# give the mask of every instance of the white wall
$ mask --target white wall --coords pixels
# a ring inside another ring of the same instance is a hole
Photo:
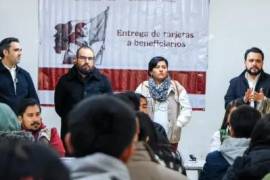
[[[207,150],[212,133],[217,130],[221,123],[224,112],[224,102],[223,98],[228,86],[229,80],[240,73],[244,69],[243,58],[243,54],[246,49],[252,46],[259,46],[265,53],[265,70],[269,72],[270,66],[269,60],[270,38],[268,34],[270,31],[270,22],[268,17],[270,16],[270,0],[237,0],[212,0],[210,4],[209,55],[209,66],[207,74],[206,99],[206,111],[202,112],[194,112],[192,120],[183,130],[181,145],[181,150],[186,154],[192,153],[200,158],[204,158]],[[0,20],[1,24],[0,31],[0,39],[10,36],[14,36],[20,39],[23,49],[23,57],[20,66],[24,68],[30,72],[35,83],[37,84],[38,50],[38,0],[0,0]],[[60,127],[60,120],[53,108],[44,108],[42,113],[45,123],[49,126],[53,126]]]

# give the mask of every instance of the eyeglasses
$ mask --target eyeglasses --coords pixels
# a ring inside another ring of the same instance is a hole
[[[88,57],[84,56],[80,56],[77,58],[85,61],[89,60],[90,61],[95,59],[95,57]]]

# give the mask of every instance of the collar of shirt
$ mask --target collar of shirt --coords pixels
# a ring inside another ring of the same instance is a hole
[[[247,71],[245,74],[245,78],[246,78],[248,82],[249,88],[252,88],[254,91],[257,81],[258,83],[258,80],[261,74],[257,75],[255,79],[252,79],[248,73]]]

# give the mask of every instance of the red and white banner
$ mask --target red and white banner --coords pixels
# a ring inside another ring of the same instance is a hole
[[[96,65],[111,81],[114,91],[134,90],[139,83],[147,79],[147,69],[149,60],[155,56],[162,56],[169,60],[169,69],[171,77],[179,81],[188,91],[193,108],[201,110],[205,108],[205,94],[208,48],[208,36],[209,0],[59,0],[55,1],[47,0],[39,0],[39,31],[40,35],[39,58],[39,82],[38,87],[40,100],[43,105],[54,105],[54,89],[60,77],[68,71],[72,64],[77,48],[83,45],[88,45],[92,47],[96,54]]]

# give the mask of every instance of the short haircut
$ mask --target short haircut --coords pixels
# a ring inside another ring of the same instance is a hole
[[[232,113],[230,117],[230,125],[234,132],[234,136],[238,138],[250,138],[251,134],[251,133],[257,122],[261,117],[261,113],[254,108],[253,108],[247,105],[241,105],[234,111]]]
[[[10,46],[11,43],[14,42],[18,42],[19,44],[19,40],[17,38],[13,37],[9,37],[4,39],[0,42],[0,57],[3,58],[4,58],[4,54],[3,52],[4,50],[8,50]]]
[[[27,99],[22,99],[19,104],[18,113],[19,116],[23,116],[23,115],[28,107],[31,106],[37,105],[39,108],[39,109],[41,113],[41,108],[39,103],[36,99],[32,98],[25,98]]]
[[[267,114],[259,121],[258,122],[254,128],[251,136],[251,140],[250,147],[261,146],[270,146],[270,114]]]
[[[115,94],[115,98],[116,97],[123,101],[124,102],[134,110],[137,111],[139,110],[140,103],[140,99],[139,95],[131,91],[126,91],[128,92],[119,93]]]
[[[252,48],[246,50],[246,51],[244,55],[244,59],[247,60],[247,57],[250,52],[257,53],[261,54],[262,58],[263,61],[264,59],[264,54],[262,50],[256,47],[252,47]]]
[[[155,68],[160,61],[164,61],[166,64],[168,68],[168,60],[163,57],[159,56],[155,56],[157,57],[153,57],[150,61],[148,65],[148,74],[150,77],[150,73],[153,69],[154,68]]]
[[[79,56],[80,50],[83,49],[90,49],[93,53],[94,55],[94,50],[90,47],[86,45],[82,45],[84,46],[79,47],[76,52],[76,58],[80,57]]]
[[[28,179],[27,177],[31,177],[29,179],[36,179],[66,180],[70,179],[69,171],[61,161],[54,151],[53,151],[47,146],[36,143],[32,143],[18,140],[14,140],[8,139],[10,140],[2,140],[0,144],[0,169],[1,167],[0,175],[0,179]]]
[[[112,96],[106,95],[98,95],[83,100],[78,104],[74,108],[68,115],[68,129],[71,134],[71,143],[74,149],[74,157],[80,157],[92,154],[98,152],[113,156],[114,157],[119,158],[123,152],[132,142],[135,135],[136,129],[136,123],[135,112],[120,100]]]

